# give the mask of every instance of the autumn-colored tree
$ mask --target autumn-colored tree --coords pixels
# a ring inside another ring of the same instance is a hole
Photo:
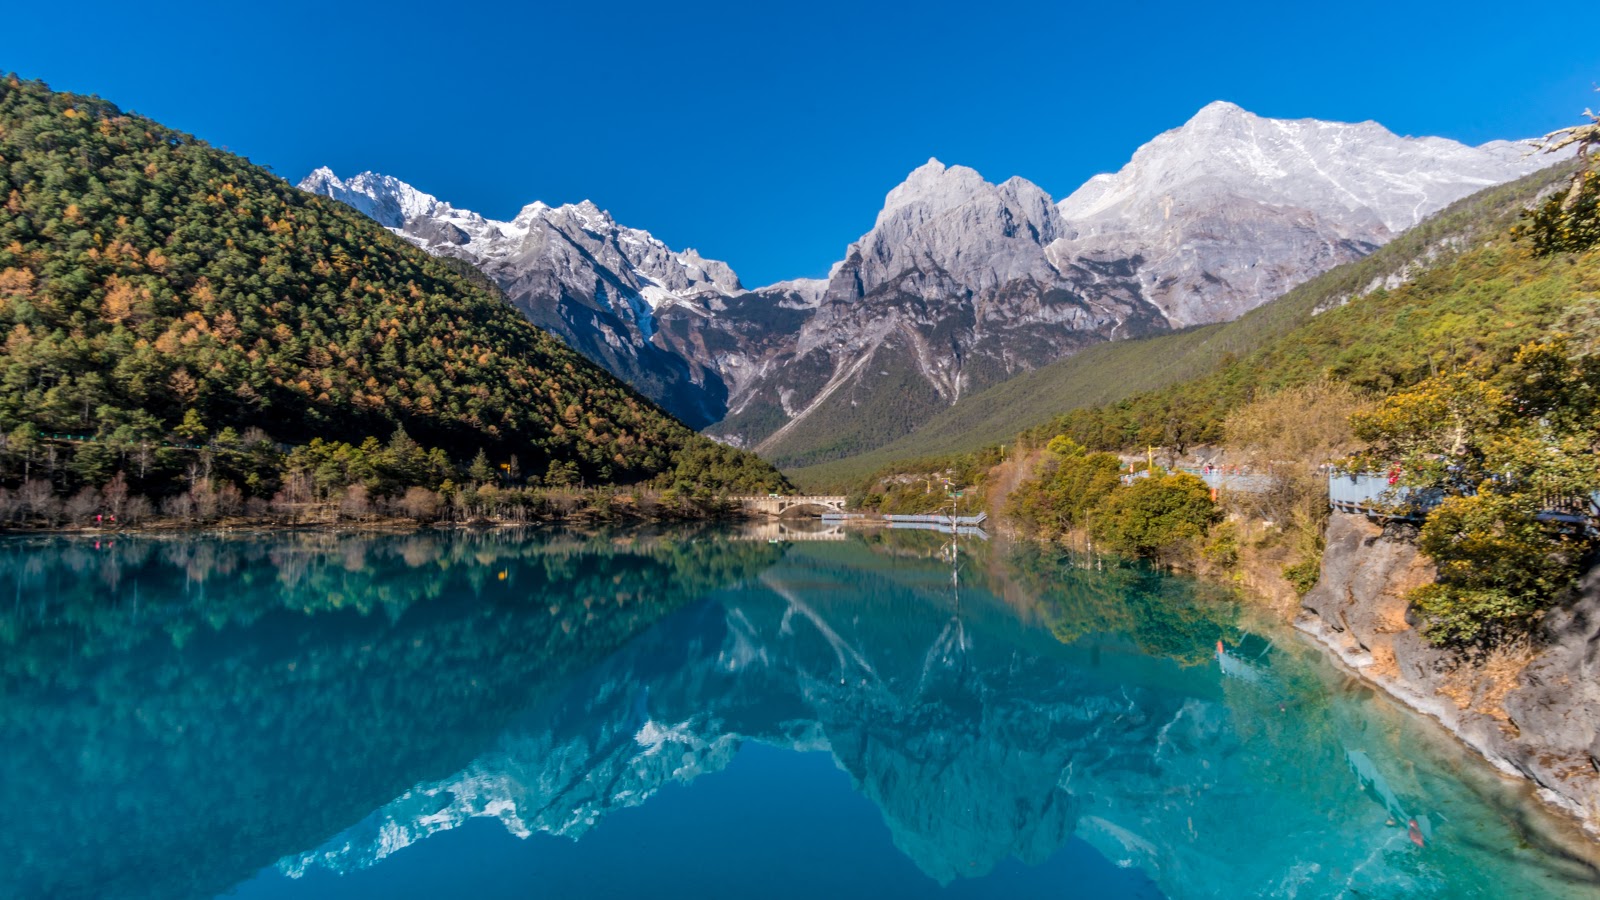
[[[1600,425],[1592,416],[1600,390],[1600,358],[1573,355],[1564,339],[1526,344],[1506,366],[1478,367],[1438,376],[1389,398],[1372,411],[1356,417],[1356,433],[1370,442],[1369,450],[1352,460],[1356,465],[1398,467],[1399,486],[1446,495],[1421,528],[1420,548],[1439,566],[1437,583],[1416,591],[1410,599],[1426,620],[1426,634],[1438,643],[1494,643],[1517,635],[1577,581],[1581,559],[1594,542],[1584,518],[1591,494],[1600,483]]]
[[[1290,386],[1232,410],[1223,423],[1228,451],[1241,455],[1267,483],[1265,490],[1229,491],[1224,499],[1230,508],[1248,519],[1275,522],[1282,530],[1281,540],[1291,557],[1285,568],[1286,577],[1303,593],[1313,586],[1320,571],[1324,529],[1329,513],[1324,465],[1341,459],[1359,446],[1352,429],[1352,418],[1368,411],[1372,403],[1348,384],[1325,378],[1304,385]]]
[[[1107,498],[1102,512],[1090,520],[1090,529],[1095,539],[1114,551],[1145,557],[1158,557],[1200,540],[1221,517],[1221,512],[1211,500],[1209,487],[1196,476],[1180,473],[1136,479],[1130,486],[1113,491]]]

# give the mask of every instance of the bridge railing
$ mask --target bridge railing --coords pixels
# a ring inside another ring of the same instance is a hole
[[[843,503],[848,499],[842,495],[785,495],[773,494],[771,495],[754,495],[729,497],[733,501],[748,502],[787,501],[792,503],[807,502],[830,504]]]

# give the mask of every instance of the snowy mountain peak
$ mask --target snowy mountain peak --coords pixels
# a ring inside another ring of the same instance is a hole
[[[534,201],[521,209],[513,221],[520,221],[541,216],[553,208],[542,201]]]
[[[947,167],[936,158],[930,158],[928,162],[912,171],[903,182],[889,192],[877,220],[880,226],[898,210],[913,206],[921,207],[924,216],[933,216],[964,203],[975,195],[993,187],[976,170],[959,165]]]
[[[1117,220],[1132,227],[1168,219],[1167,211],[1152,219],[1148,207],[1167,207],[1172,197],[1182,192],[1225,193],[1244,200],[1305,209],[1340,211],[1351,217],[1379,221],[1390,237],[1471,191],[1502,182],[1548,165],[1550,160],[1524,160],[1510,145],[1473,148],[1443,138],[1400,138],[1375,122],[1351,123],[1261,118],[1227,101],[1208,104],[1181,127],[1164,132],[1137,150],[1125,168],[1110,176],[1096,176],[1058,205],[1062,215],[1075,223],[1091,219]]]
[[[299,188],[342,201],[433,252],[459,256],[483,265],[509,259],[525,261],[531,256],[568,253],[562,246],[583,245],[579,255],[587,254],[592,261],[611,256],[628,274],[620,280],[624,286],[638,288],[653,284],[671,291],[709,290],[731,294],[742,289],[732,269],[720,261],[705,259],[692,249],[677,253],[646,231],[620,226],[609,213],[590,200],[553,207],[539,200],[524,206],[511,222],[494,221],[469,210],[460,210],[391,176],[366,171],[346,181],[327,167],[319,167],[300,183]]]
[[[1402,138],[1375,122],[1351,123],[1263,118],[1224,100],[1208,104],[1185,124],[1151,139],[1118,173],[1095,176],[1057,206],[1075,236],[1052,250],[1053,257],[1129,255],[1134,248],[1146,259],[1140,275],[1146,293],[1173,325],[1228,320],[1332,265],[1362,256],[1450,203],[1480,189],[1531,173],[1552,161],[1527,157],[1513,144],[1505,142],[1474,148],[1443,138]]]
[[[340,179],[330,168],[323,166],[315,170],[300,183],[300,189],[340,200],[390,228],[400,228],[411,218],[446,216],[453,212],[449,205],[394,177],[366,171],[346,180]]]
[[[1231,102],[1223,100],[1215,100],[1202,107],[1186,124],[1208,123],[1222,121],[1232,118],[1257,118],[1254,114]]]

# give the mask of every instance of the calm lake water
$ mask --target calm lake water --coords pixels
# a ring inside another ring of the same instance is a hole
[[[340,536],[335,535],[0,540],[0,896],[28,898],[625,897],[1564,897],[1600,892],[1592,852],[1443,734],[1338,674],[1302,640],[1193,582],[1135,567],[1095,566],[1052,549],[964,542],[956,561],[936,534],[878,534],[832,542],[772,542],[704,530]]]

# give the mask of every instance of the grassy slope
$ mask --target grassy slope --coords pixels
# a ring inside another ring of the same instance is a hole
[[[1408,344],[1407,332],[1419,325],[1404,311],[1405,291],[1377,292],[1345,307],[1313,317],[1312,311],[1323,303],[1364,291],[1372,283],[1403,271],[1412,261],[1437,253],[1427,272],[1433,277],[1432,297],[1452,290],[1464,253],[1504,233],[1532,198],[1570,175],[1574,164],[1564,163],[1507,184],[1491,188],[1451,205],[1363,260],[1337,267],[1230,323],[1200,327],[1152,338],[1099,345],[971,396],[938,415],[913,434],[871,452],[821,465],[788,470],[791,479],[812,490],[852,484],[874,471],[914,459],[969,451],[1001,442],[1070,410],[1114,404],[1143,393],[1219,377],[1222,370],[1246,366],[1273,375],[1270,384],[1313,377],[1319,367],[1333,374],[1352,374],[1384,364],[1374,356]],[[1505,330],[1480,316],[1464,316],[1459,312],[1430,322],[1427,345],[1449,344],[1451,334],[1471,335],[1473,327]],[[1479,291],[1502,290],[1509,285],[1492,278]],[[1537,314],[1527,322],[1543,322]]]

